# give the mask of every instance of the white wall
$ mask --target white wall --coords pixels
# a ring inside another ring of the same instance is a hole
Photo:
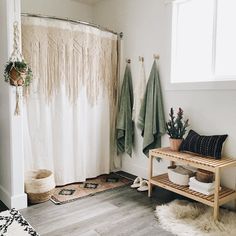
[[[91,22],[92,20],[92,7],[89,5],[81,3],[71,0],[41,0],[37,1],[33,0],[21,0],[21,3],[22,13],[29,13],[46,15],[53,16],[62,17],[66,18],[67,17],[72,19],[86,21]]]
[[[131,58],[131,64],[134,84],[138,77],[139,67],[138,56],[144,56],[146,68],[146,72],[150,73],[154,53],[158,53],[160,56],[159,66],[161,79],[163,90],[166,119],[168,118],[168,112],[171,106],[175,108],[182,107],[187,117],[190,119],[191,127],[200,133],[208,135],[213,134],[223,134],[227,133],[229,136],[226,142],[224,153],[226,156],[230,156],[236,159],[236,90],[186,90],[180,91],[176,90],[172,91],[167,88],[166,84],[170,79],[170,56],[171,34],[171,8],[170,4],[166,5],[163,0],[105,0],[100,3],[96,4],[94,8],[94,18],[95,22],[119,32],[124,32],[124,37],[123,41],[124,47],[124,58]],[[135,144],[134,157],[123,156],[123,170],[139,176],[147,177],[147,172],[148,160],[141,152],[142,139],[136,133],[135,138]],[[222,183],[228,187],[235,188],[236,183],[236,171],[231,169],[223,174]],[[161,165],[155,167],[157,172],[163,172],[167,163],[161,163]],[[168,138],[167,135],[163,138],[163,146],[168,146]]]

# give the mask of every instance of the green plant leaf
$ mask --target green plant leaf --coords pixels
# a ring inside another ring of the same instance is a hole
[[[166,124],[167,133],[170,137],[171,138],[178,139],[182,139],[184,135],[186,132],[186,130],[189,125],[189,120],[184,121],[183,118],[183,113],[184,113],[182,109],[180,107],[179,109],[176,118],[174,115],[174,111],[172,107],[170,110],[169,117],[170,117],[168,121]]]

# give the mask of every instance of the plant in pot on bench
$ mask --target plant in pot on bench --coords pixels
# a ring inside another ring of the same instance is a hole
[[[188,118],[187,120],[183,120],[183,111],[180,107],[179,109],[176,117],[175,117],[173,108],[171,108],[169,114],[170,118],[168,122],[166,122],[166,125],[167,133],[170,137],[170,146],[171,150],[176,151],[178,151],[181,144],[183,140],[183,137],[186,132],[188,125],[189,127]]]

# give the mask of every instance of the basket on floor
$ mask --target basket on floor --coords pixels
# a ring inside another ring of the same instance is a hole
[[[34,204],[44,202],[49,200],[54,191],[55,187],[55,182],[53,173],[49,170],[44,169],[40,169],[38,170],[30,171],[26,173],[25,180],[25,192],[27,193],[29,201]]]

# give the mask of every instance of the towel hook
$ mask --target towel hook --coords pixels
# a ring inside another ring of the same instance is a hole
[[[160,58],[159,54],[154,54],[153,56],[155,60],[159,60]]]
[[[140,62],[144,62],[144,57],[140,56],[139,56],[139,60]]]
[[[126,59],[126,63],[130,64],[131,63],[131,59]]]

